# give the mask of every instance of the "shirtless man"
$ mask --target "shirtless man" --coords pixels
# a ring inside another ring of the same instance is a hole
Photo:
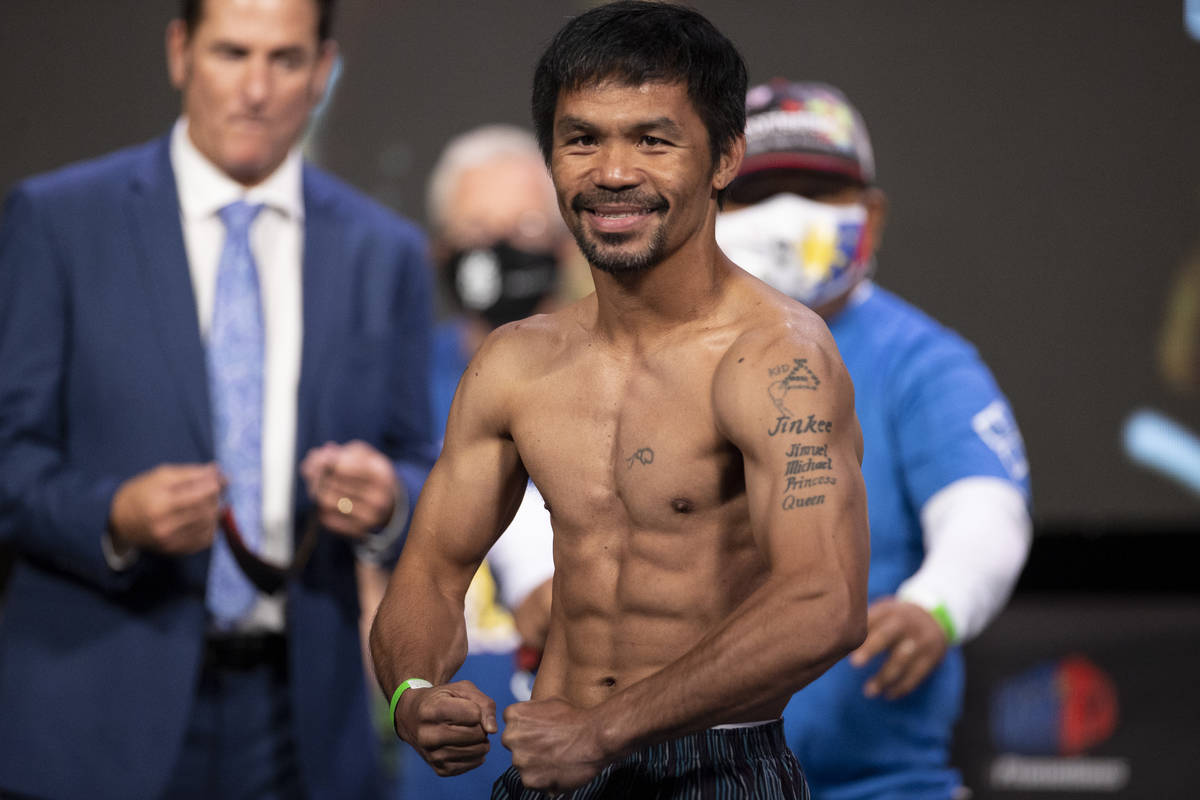
[[[665,796],[807,797],[802,772],[783,740],[778,718],[790,695],[862,642],[866,628],[867,521],[852,387],[826,327],[815,315],[742,271],[719,252],[713,235],[719,194],[736,175],[744,149],[745,66],[733,45],[696,12],[673,4],[630,1],[595,8],[566,24],[542,56],[534,80],[534,119],[564,217],[592,267],[596,293],[560,311],[504,326],[490,336],[465,373],[452,407],[442,455],[425,485],[405,547],[373,627],[372,650],[381,687],[393,700],[396,731],[442,774],[458,774],[481,763],[496,725],[494,703],[468,682],[446,683],[466,656],[462,597],[482,557],[513,515],[529,476],[546,499],[554,530],[555,573],[550,633],[531,701],[507,707],[503,742],[513,753],[513,766],[497,783],[492,797],[535,797],[574,790],[589,797]]]

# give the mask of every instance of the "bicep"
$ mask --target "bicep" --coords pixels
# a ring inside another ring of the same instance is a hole
[[[751,523],[759,545],[774,572],[800,574],[810,581],[824,575],[864,591],[868,556],[866,500],[861,472],[862,436],[853,408],[853,386],[831,343],[826,346],[783,339],[746,356],[740,365],[741,379],[727,382],[717,404],[722,424],[743,455]]]
[[[460,384],[449,417],[443,449],[426,482],[416,508],[400,566],[419,564],[419,569],[433,571],[433,576],[449,591],[464,592],[480,562],[512,518],[523,496],[527,475],[514,444],[505,432],[503,396],[474,361]]]

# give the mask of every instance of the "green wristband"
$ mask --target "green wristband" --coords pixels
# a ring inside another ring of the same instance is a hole
[[[395,726],[395,711],[400,698],[405,691],[411,688],[430,688],[434,685],[427,680],[416,678],[411,678],[402,682],[393,693],[390,704],[390,716]]]
[[[928,611],[942,629],[949,643],[954,644],[957,640],[955,627],[947,609],[944,604],[940,604],[934,608]]]

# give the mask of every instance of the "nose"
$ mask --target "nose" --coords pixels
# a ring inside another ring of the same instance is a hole
[[[245,103],[252,108],[258,108],[265,104],[271,93],[272,76],[269,62],[265,59],[248,59],[242,81],[241,91]]]
[[[635,162],[635,150],[621,143],[609,143],[599,149],[594,167],[592,179],[596,186],[615,191],[639,185],[642,180],[640,171]]]

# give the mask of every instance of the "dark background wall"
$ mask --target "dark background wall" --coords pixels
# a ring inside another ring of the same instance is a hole
[[[1200,235],[1200,44],[1184,33],[1182,0],[1011,0],[1005,3],[742,0],[697,0],[696,4],[743,49],[755,82],[777,75],[827,80],[842,87],[858,104],[873,130],[881,183],[892,199],[892,216],[880,260],[879,282],[907,296],[976,343],[1009,395],[1027,440],[1034,476],[1036,518],[1051,527],[1186,524],[1197,516],[1197,497],[1178,485],[1131,464],[1118,447],[1122,421],[1135,406],[1156,406],[1200,431],[1200,398],[1169,393],[1155,367],[1154,352],[1173,276]],[[503,3],[343,0],[336,31],[344,52],[344,74],[313,145],[322,164],[411,217],[423,218],[422,186],[442,141],[485,120],[526,123],[531,64],[555,28],[587,3],[537,0]],[[175,3],[140,0],[2,0],[0,21],[0,187],[7,188],[20,177],[165,132],[178,105],[165,76],[162,38]]]

